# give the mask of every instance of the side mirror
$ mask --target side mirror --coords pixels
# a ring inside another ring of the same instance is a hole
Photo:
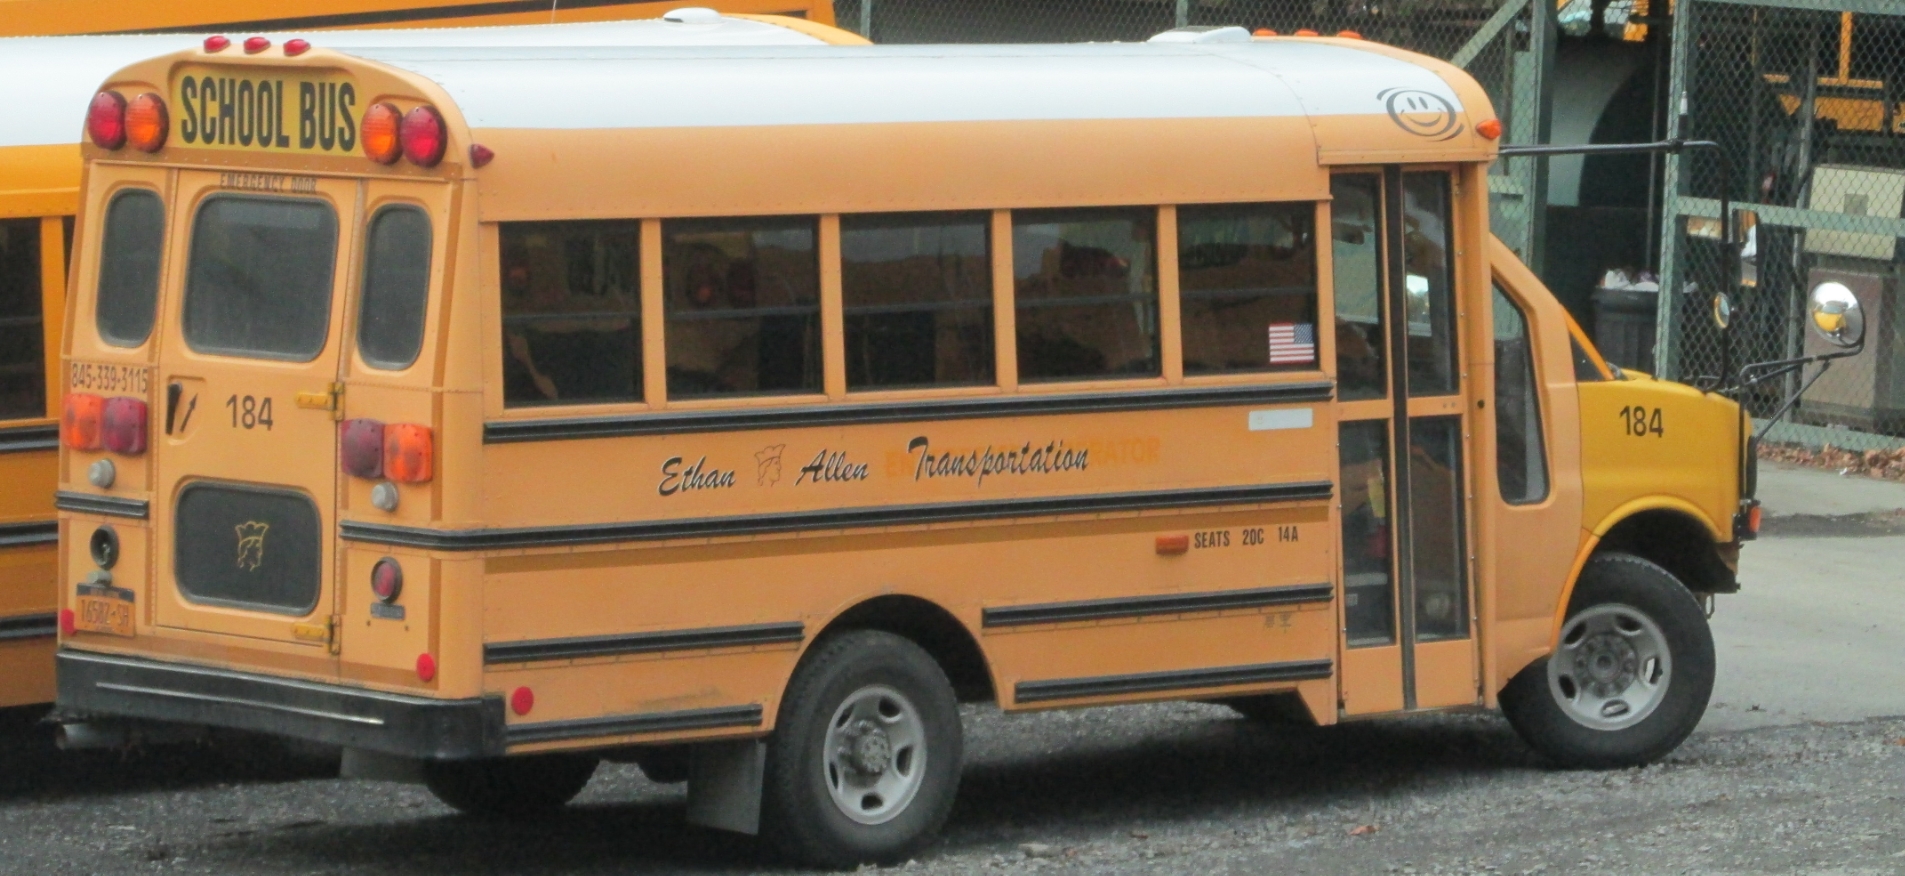
[[[1723,332],[1729,329],[1732,315],[1732,306],[1729,297],[1723,292],[1714,294],[1711,305],[1711,317],[1716,327]]]
[[[1862,345],[1865,328],[1862,310],[1854,293],[1846,286],[1837,282],[1824,282],[1815,287],[1810,294],[1808,317],[1814,331],[1826,342],[1843,349]]]

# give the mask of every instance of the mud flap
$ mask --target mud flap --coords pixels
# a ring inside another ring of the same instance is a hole
[[[760,740],[749,739],[696,745],[692,750],[688,794],[687,820],[690,824],[749,835],[758,835],[765,764],[765,743]]]

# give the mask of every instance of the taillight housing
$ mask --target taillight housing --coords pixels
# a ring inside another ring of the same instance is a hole
[[[404,154],[399,134],[403,118],[399,109],[386,101],[373,104],[365,110],[361,123],[361,139],[366,156],[381,164],[392,164]]]
[[[107,450],[126,455],[140,455],[146,450],[147,436],[148,405],[142,400],[128,397],[114,397],[103,403],[99,429],[101,442]]]
[[[112,91],[100,91],[90,103],[87,118],[87,130],[89,138],[98,147],[109,150],[117,150],[126,143],[126,117],[127,103],[121,95]]]
[[[64,398],[61,427],[61,441],[68,448],[78,450],[98,450],[102,446],[101,423],[106,400],[102,396],[86,393],[68,393]]]
[[[432,479],[434,467],[434,443],[432,430],[426,426],[410,424],[386,424],[376,420],[359,418],[345,421],[340,428],[340,464],[346,473],[355,477],[370,479],[384,478],[401,483],[423,483]]]
[[[440,114],[432,107],[424,105],[414,108],[404,115],[400,127],[400,138],[403,152],[406,158],[416,165],[427,168],[436,166],[444,156],[447,145],[447,133],[445,124]]]
[[[429,481],[433,475],[433,436],[429,427],[411,424],[391,424],[384,428],[384,475],[391,480],[403,483],[420,483]]]
[[[369,419],[351,419],[343,422],[340,427],[340,459],[342,470],[351,476],[368,479],[381,478],[383,474],[384,436],[384,423]]]
[[[169,115],[164,100],[155,93],[148,92],[135,97],[129,104],[125,113],[125,136],[135,148],[148,153],[156,152],[164,146],[169,132]]]
[[[373,566],[371,573],[371,587],[373,594],[380,603],[393,604],[401,594],[403,583],[403,573],[400,565],[394,558],[385,557],[378,560]]]

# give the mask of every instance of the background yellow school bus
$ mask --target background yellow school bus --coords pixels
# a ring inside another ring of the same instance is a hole
[[[101,79],[134,60],[199,44],[202,36],[174,35],[0,39],[0,65],[9,81],[36,83],[18,94],[9,123],[0,130],[0,707],[49,702],[53,694],[56,523],[53,516],[60,379],[57,368],[67,264],[80,178],[79,138],[86,102]],[[781,17],[751,18],[742,15],[710,23],[669,23],[659,19],[551,26],[463,27],[454,30],[352,31],[331,38],[348,45],[566,44],[576,46],[708,42],[855,44],[865,40],[815,21]],[[114,19],[126,29],[209,19],[188,17],[200,3],[134,8],[132,19]],[[627,4],[592,8],[583,20],[659,15],[679,4]],[[61,27],[85,27],[86,15],[63,5]],[[0,30],[36,19],[0,17]],[[723,6],[784,9],[789,5],[741,3]],[[414,16],[403,20],[412,26],[444,22]],[[160,12],[170,17],[150,21],[135,16]],[[453,23],[485,23],[489,18],[467,17]],[[33,7],[48,5],[16,1],[5,6]],[[267,34],[275,44],[293,35]]]
[[[1714,657],[1699,600],[1733,589],[1742,430],[1735,404],[1684,386],[1608,372],[1548,293],[1488,233],[1485,175],[1500,127],[1477,84],[1451,65],[1365,42],[1192,29],[1136,45],[541,51],[178,52],[115,73],[94,105],[145,113],[141,137],[89,146],[73,312],[63,354],[75,374],[142,374],[134,391],[71,384],[89,406],[146,402],[144,433],[75,415],[150,453],[116,454],[82,433],[61,457],[63,641],[58,712],[68,722],[158,720],[256,729],[346,746],[348,773],[417,778],[469,811],[522,812],[562,805],[604,757],[633,759],[658,780],[688,779],[691,820],[764,834],[797,858],[832,864],[905,858],[948,816],[961,748],[954,696],[1020,710],[1178,699],[1223,700],[1250,714],[1319,721],[1500,704],[1529,741],[1563,764],[1640,764],[1674,748],[1705,710]],[[127,332],[118,317],[133,301],[157,316]],[[172,108],[168,140],[150,125],[157,102]],[[117,467],[109,490],[85,480],[102,461]],[[149,280],[127,281],[133,252],[153,263]],[[146,245],[101,245],[120,223]],[[255,96],[227,114],[205,94]]]
[[[450,27],[573,23],[655,18],[688,4],[647,0],[615,0],[567,5],[557,2],[541,8],[524,10],[524,4],[509,2],[458,3],[379,0],[282,0],[266,5],[240,0],[186,0],[168,3],[132,4],[111,0],[0,0],[0,36],[29,36],[234,31],[248,32],[320,29]],[[736,0],[705,4],[729,13],[786,16],[826,25],[834,24],[832,0]]]

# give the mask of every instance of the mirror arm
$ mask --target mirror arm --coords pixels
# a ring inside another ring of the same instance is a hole
[[[1816,381],[1822,377],[1836,360],[1857,355],[1863,351],[1864,344],[1862,339],[1858,346],[1837,352],[1821,354],[1816,356],[1770,363],[1758,363],[1758,367],[1772,369],[1748,381],[1745,373],[1756,367],[1750,365],[1742,369],[1742,389],[1777,376],[1782,376],[1796,370],[1801,370],[1807,365],[1815,362],[1820,365],[1819,369],[1782,402],[1780,406],[1753,435],[1753,441],[1756,445],[1770,430],[1773,426],[1791,410]]]

